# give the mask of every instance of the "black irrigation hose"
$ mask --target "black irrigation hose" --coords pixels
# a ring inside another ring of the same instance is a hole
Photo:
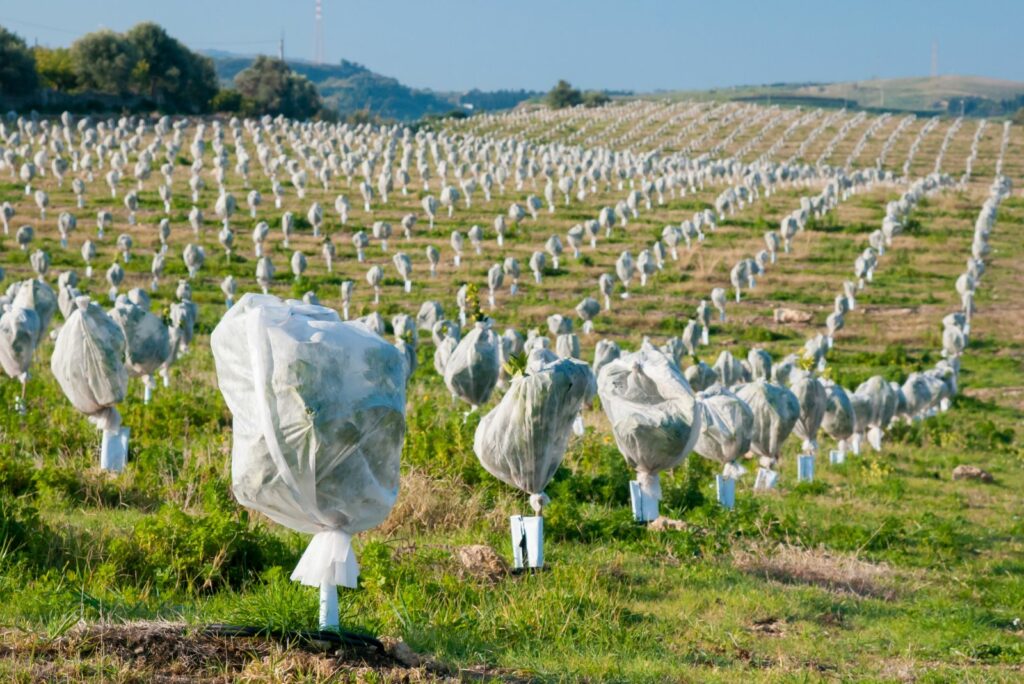
[[[270,637],[283,641],[316,641],[327,642],[337,646],[364,648],[374,649],[382,655],[386,655],[385,647],[379,640],[371,636],[343,630],[337,630],[325,631],[285,630],[262,627],[242,626],[222,624],[206,625],[201,631],[205,634],[228,637]]]

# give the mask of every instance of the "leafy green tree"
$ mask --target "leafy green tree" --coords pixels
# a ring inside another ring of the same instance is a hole
[[[564,80],[560,80],[546,95],[545,101],[548,106],[554,109],[558,109],[575,106],[582,103],[582,96],[579,90],[572,87],[571,84]]]
[[[71,55],[75,72],[82,88],[120,95],[127,95],[131,90],[132,76],[136,69],[138,58],[135,46],[123,36],[110,30],[103,30],[87,34],[73,43],[71,47]]]
[[[78,78],[74,68],[74,64],[69,48],[54,48],[36,47],[33,51],[36,63],[36,68],[42,85],[47,88],[64,92],[70,92],[78,86]]]
[[[582,94],[582,103],[587,107],[598,107],[609,103],[611,99],[606,93],[599,91],[588,91]]]
[[[34,55],[21,37],[0,26],[0,95],[25,95],[30,94],[37,90],[39,83]]]
[[[174,110],[205,111],[209,109],[211,99],[217,94],[218,86],[212,60],[192,52],[182,43],[168,34],[164,28],[152,22],[144,22],[134,26],[123,36],[133,46],[137,59],[131,74],[132,85],[135,91],[150,98],[162,108]]]
[[[283,61],[260,55],[250,66],[237,74],[234,80],[237,89],[243,97],[250,101],[255,113],[281,114],[293,118],[307,118],[317,113],[322,108],[322,100],[315,86],[305,77],[295,73]]]
[[[246,104],[242,95],[235,89],[226,88],[220,90],[211,100],[210,106],[213,111],[227,113],[240,113],[244,111]]]

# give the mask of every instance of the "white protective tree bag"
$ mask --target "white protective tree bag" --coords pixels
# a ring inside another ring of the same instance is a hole
[[[708,389],[720,381],[715,370],[703,361],[699,361],[684,370],[684,375],[694,391],[703,391]]]
[[[802,448],[805,454],[816,455],[818,448],[817,436],[821,427],[826,409],[828,397],[827,392],[820,380],[811,373],[803,370],[794,370],[790,378],[790,390],[797,398],[800,405],[800,415],[794,428],[794,433],[803,441]]]
[[[224,317],[211,335],[219,387],[233,416],[232,489],[240,503],[291,529],[315,535],[290,578],[334,595],[334,614],[327,623],[337,625],[335,586],[356,587],[359,569],[351,543],[351,536],[380,524],[388,515],[398,495],[400,457],[405,435],[405,376],[399,350],[360,325],[342,322],[335,311],[324,307],[281,300],[274,296],[247,294]]]
[[[723,465],[723,476],[730,479],[736,479],[746,471],[737,463],[749,451],[754,427],[754,416],[749,406],[733,392],[719,385],[715,385],[697,394],[700,417],[700,433],[693,451],[704,458]]]
[[[547,499],[544,490],[562,461],[571,432],[572,423],[583,404],[589,391],[591,373],[587,364],[571,359],[557,359],[536,366],[512,378],[509,389],[495,408],[482,417],[475,434],[474,450],[483,467],[499,480],[530,494],[530,505],[539,515]]]
[[[796,396],[785,387],[771,383],[763,379],[741,385],[735,391],[736,395],[750,406],[754,416],[754,427],[750,449],[759,457],[759,463],[764,472],[759,472],[759,481],[763,481],[763,487],[755,488],[771,488],[777,476],[773,469],[778,460],[784,442],[793,430],[800,415],[800,405]]]
[[[22,386],[22,392],[15,402],[15,410],[22,415],[25,411],[25,395],[27,382],[37,342],[40,336],[40,322],[35,310],[9,306],[0,317],[0,366],[9,377],[18,379]]]
[[[474,410],[488,401],[497,383],[500,368],[499,355],[499,340],[487,321],[474,323],[473,328],[461,339],[449,358],[445,366],[444,379],[446,385],[453,395],[470,404]]]
[[[848,394],[843,387],[830,381],[825,381],[826,397],[825,411],[821,426],[825,433],[837,441],[837,449],[834,456],[829,455],[833,462],[842,462],[845,458],[848,442],[855,432],[855,417],[853,405]]]
[[[645,521],[657,518],[656,507],[662,496],[658,473],[678,466],[693,449],[700,433],[701,415],[691,388],[674,363],[646,341],[639,351],[625,355],[605,365],[598,376],[598,392],[618,447],[629,465],[637,471],[639,489],[643,498],[653,502],[653,510],[649,511],[642,505],[638,519]]]
[[[856,388],[856,394],[868,400],[869,410],[866,423],[868,441],[876,451],[880,451],[882,437],[896,413],[897,405],[897,395],[887,380],[881,376],[873,376]]]
[[[81,296],[76,301],[76,307],[58,334],[51,360],[51,369],[63,391],[75,408],[83,413],[104,432],[101,453],[101,467],[115,471],[122,471],[127,453],[127,432],[121,428],[121,417],[115,406],[126,397],[128,375],[124,362],[126,345],[125,338],[119,326],[98,306],[90,302],[89,297]]]
[[[108,314],[118,324],[124,334],[126,342],[125,366],[130,376],[141,377],[144,383],[144,403],[148,403],[156,386],[153,375],[171,357],[171,346],[169,330],[160,318],[140,307],[121,294]]]

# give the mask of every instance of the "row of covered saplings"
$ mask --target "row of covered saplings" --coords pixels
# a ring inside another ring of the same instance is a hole
[[[236,416],[236,458],[255,458],[245,435],[257,434],[269,455],[259,466],[235,468],[238,499],[297,529],[318,533],[296,571],[296,578],[322,587],[327,624],[337,624],[331,597],[333,585],[353,585],[357,570],[348,535],[382,521],[397,494],[397,462],[403,431],[394,426],[404,410],[404,387],[410,371],[408,358],[363,325],[342,323],[335,312],[321,307],[248,296],[224,318],[213,338],[221,387]],[[524,371],[507,378],[509,390],[478,427],[474,448],[487,471],[531,494],[531,504],[539,514],[545,502],[544,489],[560,463],[577,416],[597,389],[618,445],[638,474],[640,518],[656,514],[659,471],[678,465],[691,450],[725,464],[727,474],[738,472],[737,461],[750,450],[759,456],[762,470],[770,472],[790,431],[813,445],[820,427],[840,441],[865,428],[880,432],[900,412],[926,413],[955,392],[955,367],[948,363],[933,376],[936,388],[923,403],[918,378],[912,378],[913,403],[882,378],[873,378],[850,395],[790,363],[771,367],[770,356],[755,349],[745,365],[723,353],[713,372],[723,380],[695,394],[673,358],[646,343],[634,354],[616,354],[614,344],[600,344],[598,373],[574,359],[557,357],[535,336]],[[121,361],[124,334],[111,316],[80,296],[59,335],[52,368],[72,402],[108,432],[117,425],[116,399],[125,371]],[[440,345],[435,360],[450,390],[471,403],[485,403],[500,378],[500,361],[512,336],[498,337],[484,318],[444,356]],[[323,363],[339,350],[328,348],[333,335],[362,351],[344,356],[366,366],[343,381],[327,375],[298,373],[290,366]],[[280,478],[287,491],[271,494],[265,484],[285,454],[307,453],[309,448],[324,449],[324,469]],[[999,199],[1007,193],[1005,182],[995,186],[977,225],[968,274],[976,285]],[[539,520],[518,520],[523,563],[535,566],[542,562]],[[963,348],[965,317],[947,317],[943,351],[955,361]],[[344,440],[334,441],[289,428],[289,421],[303,421]],[[256,396],[263,403],[256,413],[236,411],[240,398]],[[326,398],[333,379],[353,389]],[[297,396],[316,405],[288,406]],[[297,449],[288,440],[315,440]],[[398,325],[399,343],[408,341]],[[338,480],[325,476],[338,468]],[[383,406],[380,392],[391,399]],[[371,488],[371,501],[361,487]]]

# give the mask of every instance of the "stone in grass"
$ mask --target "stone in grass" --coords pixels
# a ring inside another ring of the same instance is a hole
[[[408,668],[418,668],[429,662],[429,658],[426,658],[412,650],[403,640],[385,636],[380,639],[385,648],[386,653],[402,665]]]
[[[978,480],[982,482],[989,483],[993,482],[993,476],[986,471],[976,466],[963,464],[956,467],[952,472],[952,480]]]
[[[509,571],[507,563],[494,549],[486,545],[471,545],[459,547],[457,551],[458,558],[467,572],[473,576],[494,581],[506,576]]]
[[[660,516],[648,524],[648,529],[654,531],[660,532],[667,531],[703,531],[697,527],[685,521]]]
[[[811,322],[813,318],[813,313],[789,308],[778,308],[774,310],[774,320],[776,323],[791,324],[806,324]]]

